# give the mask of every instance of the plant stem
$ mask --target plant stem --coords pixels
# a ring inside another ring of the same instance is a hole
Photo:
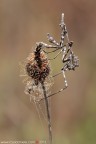
[[[49,144],[52,144],[52,134],[51,121],[49,108],[48,99],[46,95],[46,90],[44,84],[44,82],[41,83],[42,87],[44,96],[46,108],[47,116],[48,124],[49,138]]]

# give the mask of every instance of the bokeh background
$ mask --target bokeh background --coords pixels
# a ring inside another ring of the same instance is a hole
[[[25,60],[29,53],[35,45],[36,42],[41,41],[47,42],[46,35],[48,32],[54,36],[56,40],[60,41],[60,32],[59,25],[62,11],[65,13],[65,20],[67,27],[69,35],[70,40],[74,40],[74,46],[73,46],[75,54],[79,56],[80,62],[80,67],[74,72],[67,72],[67,78],[69,86],[66,91],[64,91],[55,96],[51,100],[51,110],[53,133],[53,143],[58,144],[58,143],[71,144],[96,144],[96,1],[94,0],[55,0],[42,0],[38,1],[30,0],[0,0],[0,142],[4,140],[45,140],[47,137],[47,127],[42,117],[43,127],[39,118],[35,107],[33,103],[30,103],[29,97],[24,93],[24,85],[22,82],[22,78],[19,77],[20,73],[19,62]],[[58,89],[63,88],[64,82],[62,75],[54,80],[54,84],[52,88],[52,92],[54,92]],[[59,71],[61,67],[61,56],[56,59],[57,60],[52,62],[52,68],[54,74]]]

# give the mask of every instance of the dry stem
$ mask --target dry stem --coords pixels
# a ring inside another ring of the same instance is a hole
[[[49,144],[52,144],[52,134],[51,121],[49,108],[48,99],[46,94],[46,90],[43,82],[41,83],[42,87],[44,96],[46,108],[47,116],[48,124],[49,138]]]

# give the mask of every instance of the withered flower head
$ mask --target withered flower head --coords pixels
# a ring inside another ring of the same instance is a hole
[[[47,57],[44,52],[40,49],[39,50],[39,46],[37,46],[34,52],[33,52],[28,56],[26,64],[26,71],[28,75],[29,76],[33,79],[36,85],[38,85],[39,82],[44,82],[47,76],[49,75],[50,71],[49,61],[48,61]]]
[[[30,99],[31,97],[35,102],[38,101],[43,98],[43,93],[41,85],[42,81],[44,83],[47,95],[51,94],[50,93],[50,88],[53,84],[53,80],[51,76],[51,68],[49,62],[49,61],[46,54],[45,53],[42,49],[42,45],[40,42],[38,45],[37,43],[35,50],[29,54],[29,55],[24,63],[25,64],[21,64],[21,76],[25,76],[26,77],[25,82],[26,82],[25,91],[26,94],[30,95]]]

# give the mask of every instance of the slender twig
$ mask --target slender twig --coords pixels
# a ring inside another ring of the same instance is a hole
[[[49,138],[49,144],[52,144],[52,133],[51,120],[49,108],[49,105],[46,93],[46,88],[45,90],[44,82],[41,82],[42,87],[45,101],[46,108],[47,116],[48,124]]]

